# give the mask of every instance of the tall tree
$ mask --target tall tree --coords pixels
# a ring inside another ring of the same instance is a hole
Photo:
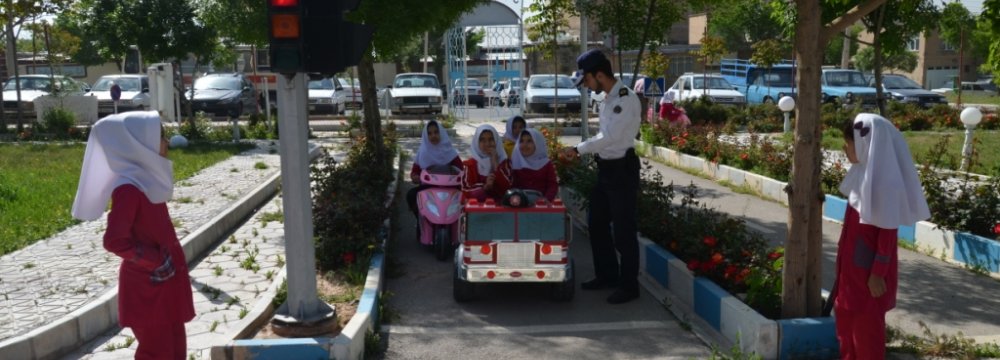
[[[785,52],[785,48],[779,40],[775,39],[767,39],[756,42],[752,45],[753,53],[750,60],[755,64],[766,69],[767,73],[769,74],[774,65],[780,63]],[[767,81],[768,93],[770,93],[770,79]]]
[[[566,35],[569,25],[569,17],[577,10],[571,0],[536,0],[529,5],[529,10],[535,14],[525,20],[527,27],[526,31],[528,38],[537,44],[533,49],[540,52],[543,58],[554,61],[555,67],[555,73],[559,73],[559,37]],[[555,122],[559,119],[556,107],[558,100],[559,85],[555,85],[555,95],[552,99],[552,106],[555,116]]]
[[[731,2],[725,6],[714,6],[715,10],[709,20],[710,33],[724,39],[727,49],[738,52],[744,52],[751,49],[752,45],[768,39],[782,41],[783,35],[778,21],[774,18],[769,4],[770,0],[743,0]]]
[[[914,52],[907,51],[884,57],[881,67],[882,71],[887,71],[898,70],[904,72],[912,72],[916,69],[918,62],[918,57]],[[874,71],[874,48],[869,46],[860,50],[852,58],[855,68],[863,72]]]
[[[684,3],[666,0],[603,1],[593,0],[577,1],[581,12],[586,13],[589,18],[594,20],[600,29],[610,33],[615,39],[613,49],[616,53],[619,73],[625,73],[621,52],[631,50],[639,50],[632,73],[635,80],[642,60],[642,54],[646,46],[657,45],[664,43],[664,35],[669,32],[672,24],[682,19],[686,8]]]
[[[879,10],[865,16],[862,20],[868,32],[874,34],[873,49],[873,66],[878,105],[881,114],[886,115],[885,98],[881,88],[883,67],[881,64],[885,58],[891,57],[910,52],[908,45],[910,41],[926,31],[933,30],[935,21],[940,16],[934,0],[888,0]]]
[[[974,16],[958,1],[947,3],[941,13],[940,21],[938,25],[941,38],[948,43],[958,47],[959,55],[959,63],[957,77],[954,81],[957,95],[957,103],[961,105],[962,86],[961,85],[964,68],[964,55],[966,51],[966,47],[969,42],[967,38],[976,27],[976,21]]]
[[[983,66],[994,75],[994,79],[1000,79],[1000,0],[985,0],[983,11],[980,17],[980,28],[983,34],[984,43],[989,50],[987,60]]]
[[[257,46],[265,46],[268,41],[267,27],[261,25],[268,23],[266,2],[258,0],[190,0],[198,13],[198,17],[206,26],[217,29],[219,36],[230,40],[238,44]]]

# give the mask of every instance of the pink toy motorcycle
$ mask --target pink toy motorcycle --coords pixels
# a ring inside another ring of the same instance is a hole
[[[459,220],[462,214],[461,170],[453,166],[447,165],[431,167],[423,170],[420,176],[421,183],[431,186],[417,193],[417,202],[420,218],[419,239],[422,244],[430,246],[439,261],[444,261],[453,255],[454,249],[458,243]]]

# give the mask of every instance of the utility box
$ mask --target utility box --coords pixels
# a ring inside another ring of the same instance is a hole
[[[163,121],[176,122],[179,120],[179,101],[175,87],[175,83],[173,65],[169,63],[157,63],[150,66],[147,71],[149,78],[149,84],[150,110],[160,111]]]

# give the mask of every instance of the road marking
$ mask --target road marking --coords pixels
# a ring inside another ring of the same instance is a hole
[[[745,221],[745,225],[758,231],[765,235],[774,234],[775,232],[769,229],[762,226],[749,221]]]
[[[630,321],[626,322],[592,323],[549,325],[515,326],[453,327],[444,328],[394,325],[383,327],[384,331],[390,334],[433,334],[437,335],[450,334],[493,335],[536,334],[573,332],[583,332],[654,329],[679,329],[680,325],[673,323],[650,321]]]

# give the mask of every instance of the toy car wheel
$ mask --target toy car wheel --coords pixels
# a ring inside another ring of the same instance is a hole
[[[571,258],[567,272],[567,277],[562,283],[556,283],[551,285],[551,295],[552,300],[560,302],[567,302],[573,299],[575,291],[575,268],[573,260]]]
[[[456,302],[466,302],[474,299],[475,295],[475,284],[469,282],[461,279],[458,275],[458,271],[457,269],[453,271],[453,297]]]
[[[434,232],[433,244],[436,258],[440,261],[446,261],[453,253],[454,247],[453,249],[449,227],[442,226],[435,229]]]

